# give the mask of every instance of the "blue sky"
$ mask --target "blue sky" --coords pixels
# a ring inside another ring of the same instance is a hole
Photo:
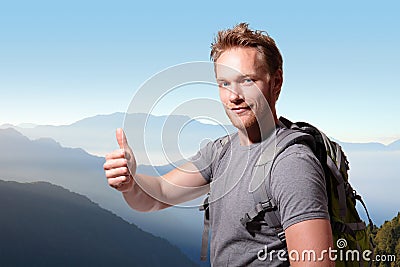
[[[312,122],[330,135],[340,140],[357,142],[376,141],[387,143],[400,138],[400,126],[397,122],[400,115],[399,101],[400,45],[400,20],[398,16],[400,5],[397,1],[330,1],[262,1],[252,5],[248,2],[221,1],[217,4],[210,1],[197,1],[190,3],[167,1],[160,3],[153,1],[69,1],[0,1],[0,123],[68,124],[85,117],[126,110],[135,91],[145,80],[165,68],[185,62],[208,60],[210,43],[217,31],[243,21],[249,22],[251,27],[266,30],[276,40],[284,57],[284,72],[285,80],[278,106],[278,113],[294,120],[304,120]]]

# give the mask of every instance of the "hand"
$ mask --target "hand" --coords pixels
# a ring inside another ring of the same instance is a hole
[[[124,132],[120,127],[116,131],[116,136],[120,149],[114,151],[106,155],[106,161],[103,166],[109,185],[119,191],[124,192],[130,191],[133,187],[134,183],[134,177],[136,173],[136,167],[137,167],[135,158],[131,148],[129,146]]]

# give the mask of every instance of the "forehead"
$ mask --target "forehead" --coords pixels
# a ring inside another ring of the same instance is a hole
[[[265,68],[263,68],[263,64],[262,55],[256,48],[247,48],[239,47],[230,49],[222,53],[215,63],[215,71],[217,78],[224,78],[240,76],[247,75],[255,75],[266,74]]]

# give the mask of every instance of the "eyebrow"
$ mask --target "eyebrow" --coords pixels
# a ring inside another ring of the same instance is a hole
[[[254,73],[251,73],[247,74],[242,74],[239,76],[234,78],[237,79],[242,79],[248,77],[252,78],[256,77],[256,74]],[[226,77],[219,77],[221,78],[217,78],[216,81],[218,82],[225,81],[230,80],[225,78]]]

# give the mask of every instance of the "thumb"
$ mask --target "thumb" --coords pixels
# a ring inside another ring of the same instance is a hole
[[[123,129],[119,128],[116,131],[116,135],[117,141],[119,145],[119,146],[122,150],[126,145],[127,147],[128,143],[124,132]]]

